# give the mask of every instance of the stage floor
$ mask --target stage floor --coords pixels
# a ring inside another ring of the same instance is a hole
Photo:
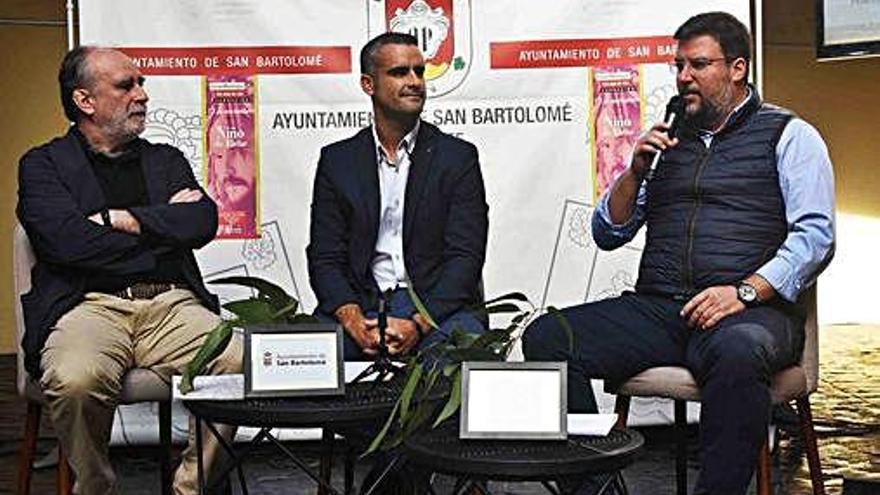
[[[813,410],[819,438],[819,448],[829,494],[841,494],[844,476],[880,478],[880,326],[828,326],[820,330],[820,388],[813,398]],[[639,429],[646,436],[646,448],[643,455],[624,474],[632,495],[662,495],[674,493],[672,450],[674,446],[671,427],[651,427]],[[23,429],[25,404],[15,393],[15,355],[0,356],[0,493],[12,493],[17,462],[17,449]],[[250,492],[256,494],[314,493],[314,484],[267,446],[248,458],[245,467]],[[113,448],[112,456],[120,483],[120,492],[129,495],[157,494],[159,480],[155,449],[150,447],[126,448]],[[774,456],[773,480],[776,494],[798,495],[811,493],[807,466],[794,428],[790,435],[785,427],[780,432],[779,448]],[[493,483],[490,487],[493,493],[535,494],[546,493],[539,484]],[[32,495],[54,494],[54,470],[48,469],[35,472]],[[694,482],[698,468],[696,448],[697,428],[690,429],[690,483]],[[297,442],[289,446],[305,453],[305,457],[317,466],[317,444],[310,442]],[[39,449],[46,452],[54,445],[52,429],[44,422]],[[341,462],[338,458],[334,473],[336,486],[341,486]],[[451,488],[451,479],[440,479],[441,483]],[[357,480],[363,475],[364,467],[360,466]],[[239,492],[234,484],[233,494]]]

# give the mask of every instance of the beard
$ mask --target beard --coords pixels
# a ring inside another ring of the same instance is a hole
[[[105,129],[107,135],[112,136],[115,141],[119,143],[127,143],[138,137],[145,129],[145,117],[139,118],[127,112],[116,115],[106,124]]]
[[[722,110],[709,102],[704,102],[693,112],[685,110],[685,121],[692,127],[698,129],[710,129],[714,128],[716,123],[722,118]]]
[[[693,109],[693,104],[685,103],[685,108],[684,121],[690,126],[696,129],[716,129],[733,108],[733,91],[727,88],[715,98],[708,98],[704,94],[694,90],[685,90],[680,93],[683,97],[689,94],[696,94],[699,98],[699,102],[697,107]]]

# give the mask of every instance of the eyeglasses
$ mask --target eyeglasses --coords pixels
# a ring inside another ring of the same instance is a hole
[[[686,68],[690,69],[692,73],[700,73],[716,62],[728,60],[724,57],[712,58],[707,58],[699,57],[701,58],[687,59],[675,59],[674,62],[669,65],[671,72],[675,75],[682,73]]]

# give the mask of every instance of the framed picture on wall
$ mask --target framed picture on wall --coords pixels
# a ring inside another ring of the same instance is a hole
[[[816,0],[816,36],[817,58],[821,60],[876,56],[880,56],[880,2],[873,0]]]

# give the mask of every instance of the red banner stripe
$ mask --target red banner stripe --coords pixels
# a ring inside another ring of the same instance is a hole
[[[491,69],[567,67],[602,65],[654,63],[671,62],[674,58],[676,42],[671,36],[655,36],[634,38],[563,40],[545,40],[502,42],[490,42]]]
[[[324,73],[351,73],[351,48],[346,46],[315,47],[309,46],[270,46],[268,47],[217,47],[163,48],[123,47],[118,48],[130,57],[145,75],[196,75],[249,74],[301,74]]]

